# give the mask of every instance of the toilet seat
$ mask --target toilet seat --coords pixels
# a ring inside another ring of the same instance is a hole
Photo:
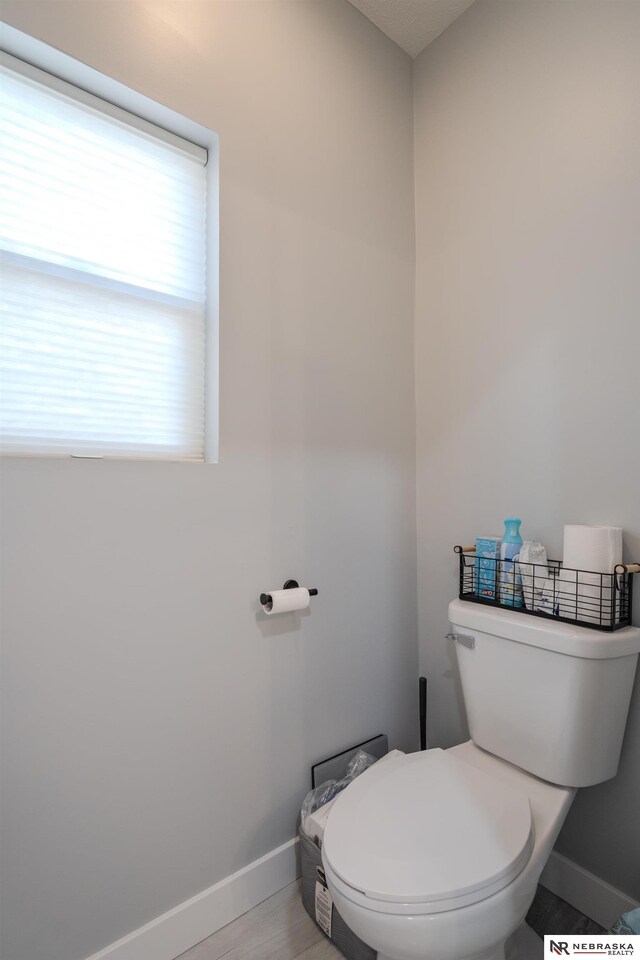
[[[529,797],[502,781],[442,750],[436,749],[397,757],[371,767],[337,798],[326,825],[322,859],[344,895],[370,909],[385,913],[437,913],[478,902],[508,885],[521,871],[530,858],[534,838]]]

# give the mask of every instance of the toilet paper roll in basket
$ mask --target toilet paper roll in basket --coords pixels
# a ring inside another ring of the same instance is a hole
[[[601,574],[613,575],[616,564],[621,563],[622,555],[622,527],[579,525],[564,525],[563,567],[558,573],[556,579],[547,581],[538,609],[568,618],[604,626],[612,625],[619,613],[618,600],[611,577],[603,578]]]
[[[564,536],[563,567],[595,573],[612,574],[616,565],[622,562],[622,528],[612,526],[564,525]]]

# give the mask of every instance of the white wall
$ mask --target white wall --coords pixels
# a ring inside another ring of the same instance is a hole
[[[382,730],[401,748],[417,745],[414,492],[412,62],[344,0],[321,2],[4,2],[3,19],[220,133],[221,161],[221,441],[219,466],[13,459],[3,462],[4,763],[5,886],[2,958],[9,960],[80,960],[292,837],[312,762]],[[320,589],[309,616],[265,621],[256,616],[258,593],[293,576]]]
[[[417,244],[416,332],[418,576],[421,671],[430,677],[430,745],[450,745],[466,735],[452,652],[442,637],[447,629],[446,600],[457,592],[453,544],[501,530],[506,515],[522,516],[524,536],[542,538],[556,557],[561,555],[563,522],[615,523],[624,526],[626,558],[640,558],[640,324],[638,314],[640,298],[640,111],[640,4],[623,2],[495,2],[479,0],[415,62],[415,107]],[[640,691],[637,683],[619,775],[615,781],[579,793],[557,846],[561,852],[635,898],[640,900],[640,831],[637,824],[640,789]]]

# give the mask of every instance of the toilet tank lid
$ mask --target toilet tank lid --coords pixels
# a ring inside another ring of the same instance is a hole
[[[640,653],[640,627],[629,626],[613,632],[600,631],[588,628],[491,607],[457,599],[449,604],[448,613],[449,621],[455,626],[484,633],[570,656],[591,659],[611,659]]]
[[[498,889],[515,878],[529,859],[534,837],[528,797],[523,793],[439,749],[400,756],[370,768],[339,795],[326,823],[322,855],[342,881],[376,901],[424,904],[467,898],[481,899],[486,888]]]

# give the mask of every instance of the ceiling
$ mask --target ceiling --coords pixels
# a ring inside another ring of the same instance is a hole
[[[412,57],[416,56],[470,6],[475,0],[351,0],[349,1]]]

